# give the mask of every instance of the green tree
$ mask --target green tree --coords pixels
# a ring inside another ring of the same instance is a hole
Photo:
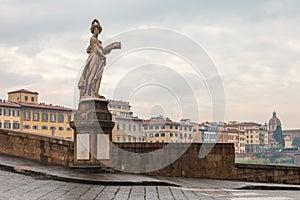
[[[284,147],[285,146],[284,135],[283,137],[281,126],[277,126],[275,131],[274,131],[273,135],[272,135],[274,139],[278,142],[281,147]]]
[[[300,137],[295,137],[292,142],[292,145],[296,147],[300,147]]]

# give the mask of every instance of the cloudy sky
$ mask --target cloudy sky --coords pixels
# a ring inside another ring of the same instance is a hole
[[[99,92],[108,98],[130,101],[135,115],[146,118],[152,115],[163,114],[175,120],[182,118],[192,118],[195,122],[216,119],[225,120],[252,121],[263,123],[271,117],[272,113],[275,109],[285,128],[300,128],[299,112],[300,91],[300,13],[300,2],[296,0],[269,0],[237,1],[233,0],[221,1],[212,0],[208,1],[172,1],[142,1],[138,0],[110,1],[97,0],[75,1],[1,0],[0,9],[0,22],[1,26],[0,37],[0,98],[6,99],[8,91],[23,88],[39,92],[41,102],[63,105],[69,107],[76,107],[77,99],[77,82],[87,57],[85,50],[91,35],[89,29],[91,20],[98,17],[104,29],[99,38],[105,43],[121,40],[123,50],[116,50],[107,56],[108,63]],[[194,44],[204,51],[193,50]],[[141,48],[137,50],[133,48],[137,42]],[[153,28],[162,32],[151,32]],[[216,111],[217,117],[213,118]],[[166,37],[170,32],[170,38]]]

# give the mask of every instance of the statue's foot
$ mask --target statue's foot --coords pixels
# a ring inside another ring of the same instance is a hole
[[[105,99],[105,97],[99,94],[96,94],[96,97],[101,99]]]

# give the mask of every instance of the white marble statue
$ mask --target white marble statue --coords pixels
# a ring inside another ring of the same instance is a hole
[[[98,20],[94,19],[92,22],[90,30],[93,35],[90,40],[90,43],[87,49],[89,56],[87,60],[82,74],[78,84],[78,87],[80,91],[80,99],[89,98],[105,98],[98,94],[105,65],[106,65],[106,59],[105,55],[109,54],[112,49],[121,49],[121,42],[115,42],[111,44],[104,48],[102,46],[102,42],[98,39],[98,35],[101,33],[102,29]]]

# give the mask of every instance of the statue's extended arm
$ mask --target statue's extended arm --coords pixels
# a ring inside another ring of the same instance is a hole
[[[112,49],[121,49],[121,42],[116,42],[112,43],[107,46],[103,49],[103,54],[106,55],[110,53]]]

